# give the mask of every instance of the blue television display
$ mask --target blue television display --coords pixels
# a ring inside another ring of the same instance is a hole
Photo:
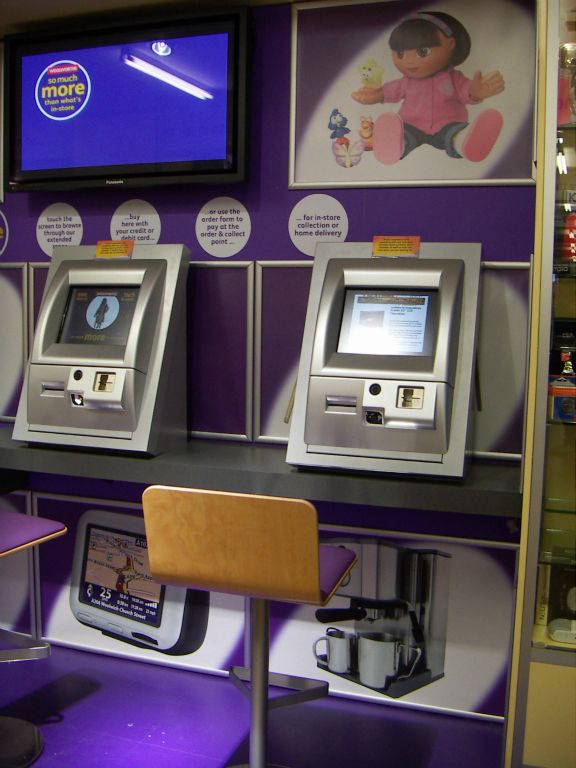
[[[8,190],[78,187],[119,186],[146,186],[160,183],[237,181],[243,178],[245,165],[246,19],[242,11],[184,21],[53,36],[15,36],[7,40],[7,82]]]

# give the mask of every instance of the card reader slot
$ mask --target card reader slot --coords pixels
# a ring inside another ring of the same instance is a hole
[[[325,412],[355,413],[357,406],[357,396],[327,395],[325,399]]]

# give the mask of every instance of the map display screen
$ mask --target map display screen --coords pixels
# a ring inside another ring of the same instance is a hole
[[[142,535],[108,528],[89,525],[87,529],[87,539],[79,595],[80,602],[135,621],[145,625],[156,627],[160,626],[162,610],[163,586],[154,581],[150,572],[146,538]]]

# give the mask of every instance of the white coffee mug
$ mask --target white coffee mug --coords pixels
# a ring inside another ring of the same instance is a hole
[[[386,678],[395,674],[397,653],[395,640],[389,640],[377,635],[361,635],[358,639],[358,668],[360,683],[372,688],[385,688]]]
[[[317,639],[313,645],[313,651],[317,660],[328,665],[328,669],[333,672],[342,674],[350,671],[351,661],[351,648],[353,637],[354,636],[334,627],[329,627],[325,635]],[[324,653],[321,653],[318,649],[321,643],[325,643]]]
[[[368,634],[359,636],[358,643],[358,663],[359,679],[362,684],[372,688],[384,688],[388,677],[392,678],[397,676],[400,665],[402,648],[406,648],[410,654],[415,654],[409,672],[401,676],[402,678],[409,677],[413,672],[422,652],[420,648],[401,643],[397,640],[385,636],[374,634]]]

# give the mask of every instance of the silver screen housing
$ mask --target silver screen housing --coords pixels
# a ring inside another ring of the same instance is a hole
[[[458,337],[462,285],[464,268],[461,262],[455,261],[442,268],[420,259],[403,259],[396,265],[383,271],[383,263],[379,258],[363,259],[360,266],[357,259],[331,259],[327,266],[320,297],[311,362],[311,375],[332,376],[354,376],[372,378],[394,375],[403,378],[417,378],[453,382],[456,362],[456,350],[450,340]],[[410,290],[438,290],[436,313],[436,336],[433,353],[429,356],[384,355],[343,353],[337,351],[346,290],[353,288],[364,288]]]
[[[71,261],[61,263],[45,294],[40,312],[31,358],[32,363],[74,365],[84,360],[96,361],[99,365],[128,367],[147,372],[161,305],[166,274],[166,263],[159,260],[141,260],[122,262],[91,262]],[[67,307],[69,292],[75,287],[107,288],[105,287],[139,287],[138,296],[125,346],[117,345],[71,344],[58,342],[62,321]]]

